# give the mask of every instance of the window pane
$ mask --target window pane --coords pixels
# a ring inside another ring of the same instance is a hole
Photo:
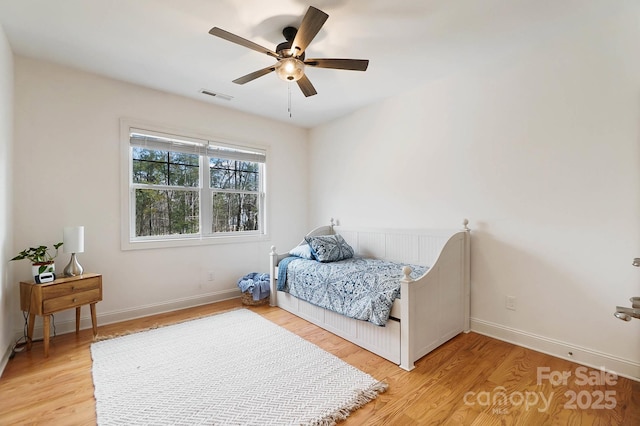
[[[166,184],[167,180],[167,174],[166,161],[167,151],[151,150],[135,147],[132,149],[133,163],[133,182],[137,183],[158,184]]]
[[[135,189],[136,213],[136,236],[153,236],[183,234],[199,234],[199,193],[195,191],[179,191],[144,189]]]
[[[259,187],[259,163],[215,158],[209,158],[210,172],[210,187],[217,189],[228,189],[248,191],[258,191]]]
[[[212,233],[221,232],[252,231],[258,230],[258,221],[259,217],[258,212],[258,194],[221,193],[213,193],[212,212]]]
[[[199,155],[195,154],[188,154],[176,152],[170,152],[169,181],[169,185],[174,185],[191,187],[195,187],[199,186]]]
[[[139,147],[132,147],[133,169],[133,182],[138,183],[181,186],[188,187],[195,187],[199,186],[199,155],[168,151],[148,149]]]

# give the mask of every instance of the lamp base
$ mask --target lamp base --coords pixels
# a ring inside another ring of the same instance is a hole
[[[82,275],[83,271],[83,267],[78,262],[76,257],[76,253],[72,253],[71,258],[69,263],[64,269],[64,275],[68,277]]]

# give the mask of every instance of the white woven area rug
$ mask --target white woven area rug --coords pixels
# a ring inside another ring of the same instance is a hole
[[[93,343],[91,349],[98,425],[248,425],[333,424],[386,390],[387,386],[307,341],[246,309],[234,311]]]

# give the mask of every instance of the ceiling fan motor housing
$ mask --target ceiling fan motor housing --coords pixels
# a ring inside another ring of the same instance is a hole
[[[283,29],[282,33],[286,41],[279,43],[276,47],[275,51],[282,57],[296,57],[302,61],[304,61],[305,56],[305,52],[298,56],[294,54],[295,52],[291,51],[292,44],[299,29],[290,26]]]

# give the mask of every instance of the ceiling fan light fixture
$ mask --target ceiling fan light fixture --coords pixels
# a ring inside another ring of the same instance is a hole
[[[297,81],[304,76],[304,71],[305,65],[302,61],[294,57],[290,57],[280,60],[275,70],[278,77],[284,81],[290,82]]]

